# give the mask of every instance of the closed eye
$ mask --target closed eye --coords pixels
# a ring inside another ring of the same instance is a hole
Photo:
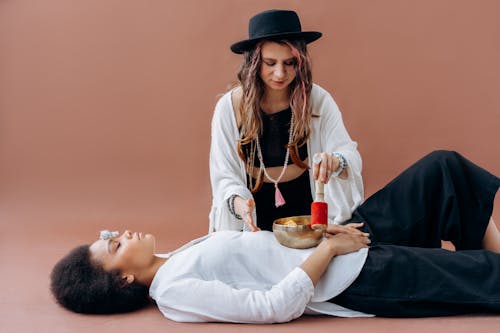
[[[296,64],[296,60],[295,59],[291,59],[283,62],[284,65],[287,66],[294,66]],[[276,65],[277,62],[276,61],[264,60],[264,64],[271,67]]]
[[[112,252],[116,252],[121,245],[122,244],[118,241],[114,241],[114,251]]]

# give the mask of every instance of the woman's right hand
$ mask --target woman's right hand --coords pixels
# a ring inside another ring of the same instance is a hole
[[[242,217],[243,221],[248,227],[252,232],[258,231],[262,230],[256,226],[254,222],[253,216],[253,212],[255,208],[255,203],[253,199],[249,199],[245,200],[237,195],[234,200],[234,209],[236,213]]]

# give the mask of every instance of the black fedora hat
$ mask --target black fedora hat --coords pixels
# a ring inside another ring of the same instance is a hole
[[[300,21],[296,12],[288,10],[269,10],[257,14],[250,19],[249,24],[249,38],[235,43],[230,47],[233,52],[239,54],[250,50],[260,41],[266,39],[302,39],[307,43],[313,42],[322,36],[322,32],[310,31],[302,31]]]

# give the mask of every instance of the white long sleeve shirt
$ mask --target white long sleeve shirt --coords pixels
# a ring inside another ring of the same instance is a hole
[[[361,173],[362,169],[361,157],[357,149],[357,143],[352,141],[344,126],[341,114],[335,102],[330,94],[318,85],[314,84],[311,93],[311,102],[313,114],[320,117],[313,117],[311,121],[311,134],[307,143],[308,157],[320,152],[339,152],[345,157],[348,163],[348,178],[344,180],[333,176],[325,187],[325,200],[328,204],[328,211],[329,223],[338,223],[349,219],[352,213],[362,202],[364,198],[364,191]],[[209,217],[210,223],[209,232],[223,230],[244,230],[246,226],[241,220],[237,220],[229,211],[226,200],[234,193],[245,199],[253,198],[251,193],[247,187],[245,165],[239,157],[237,150],[237,143],[239,135],[231,98],[232,90],[220,98],[215,108],[212,124],[212,136],[210,154],[210,175],[213,195],[212,206]],[[312,168],[310,168],[310,184],[312,198],[315,192],[315,184],[312,174]],[[259,225],[254,210],[254,221]]]
[[[150,294],[163,314],[170,319],[183,322],[203,322],[218,321],[244,323],[265,323],[286,322],[301,316],[304,312],[310,314],[327,314],[348,317],[369,315],[347,309],[326,301],[338,295],[356,279],[364,264],[368,252],[365,248],[356,252],[334,258],[318,284],[314,287],[309,277],[299,266],[311,253],[314,249],[298,250],[285,247],[278,243],[271,232],[263,231],[252,233],[247,232],[225,231],[213,233],[170,254],[165,255],[168,259],[157,272],[150,287]]]

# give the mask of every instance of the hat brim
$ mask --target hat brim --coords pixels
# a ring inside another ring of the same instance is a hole
[[[318,39],[322,36],[322,32],[310,31],[304,32],[298,32],[286,33],[270,34],[258,37],[258,38],[244,40],[233,44],[230,47],[231,51],[237,54],[241,54],[252,49],[257,43],[263,40],[294,39],[303,39],[307,44],[312,42]]]

